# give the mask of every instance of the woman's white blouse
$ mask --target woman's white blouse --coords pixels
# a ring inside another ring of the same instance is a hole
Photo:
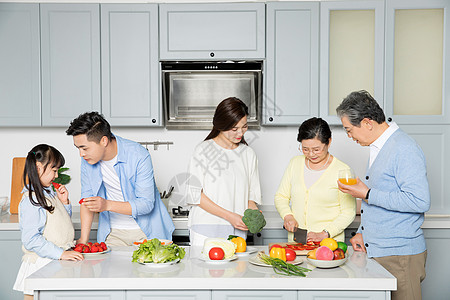
[[[199,228],[194,225],[227,225],[231,226],[229,222],[211,214],[199,207],[201,194],[202,191],[212,201],[223,208],[236,213],[242,215],[248,207],[248,201],[251,200],[259,204],[261,203],[261,194],[257,158],[255,152],[248,146],[241,144],[236,148],[232,150],[223,148],[216,144],[212,139],[203,142],[196,147],[189,165],[189,177],[187,183],[187,204],[192,206],[189,216],[188,227]],[[207,235],[203,229],[202,234]],[[206,230],[207,233],[212,230]]]

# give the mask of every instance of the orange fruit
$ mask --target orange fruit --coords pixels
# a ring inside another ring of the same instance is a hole
[[[320,246],[325,246],[329,248],[332,251],[336,250],[338,248],[338,244],[337,241],[332,238],[325,238],[320,242]]]
[[[312,250],[307,253],[307,257],[311,259],[316,259],[316,252],[317,248],[313,250]]]

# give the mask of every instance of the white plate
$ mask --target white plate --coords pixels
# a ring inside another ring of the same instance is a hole
[[[108,253],[112,250],[109,248],[106,250],[101,252],[89,253],[81,253],[84,255],[82,256],[89,257],[97,256]]]
[[[246,256],[257,251],[258,249],[254,247],[246,247],[246,251],[244,252],[236,252],[235,254],[238,256]]]
[[[344,259],[334,260],[326,261],[328,260],[319,260],[315,259],[307,258],[307,262],[312,265],[319,268],[334,268],[342,265],[346,262],[348,258],[348,254],[347,253]]]
[[[207,263],[218,264],[227,263],[234,260],[238,258],[237,255],[234,255],[227,259],[219,260],[211,260],[210,258],[203,255],[200,255],[198,258],[203,261]]]
[[[138,262],[139,264],[154,268],[165,267],[172,265],[173,265],[179,262],[181,260],[178,258],[175,260],[163,263],[144,263]]]
[[[270,267],[273,265],[267,264],[263,262],[256,256],[253,257],[249,258],[249,262],[252,264],[259,266]],[[293,261],[288,261],[286,262],[294,265],[298,265],[302,263],[303,263],[303,258],[297,256],[295,260]]]

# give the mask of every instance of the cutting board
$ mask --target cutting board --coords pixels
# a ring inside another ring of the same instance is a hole
[[[284,247],[289,244],[298,244],[295,242],[290,242],[286,243],[269,243],[269,244],[268,248],[270,249],[272,245],[277,244],[283,247]],[[294,250],[297,256],[298,255],[304,255],[306,256],[309,251],[312,251],[310,250]]]
[[[11,191],[10,200],[11,198],[10,207],[10,214],[18,214],[18,206],[20,201],[22,197],[22,192],[24,184],[22,179],[26,158],[24,157],[14,157],[12,164],[12,172]]]

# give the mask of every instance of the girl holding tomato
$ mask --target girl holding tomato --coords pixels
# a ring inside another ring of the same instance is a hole
[[[254,151],[246,143],[244,135],[248,128],[247,120],[248,112],[248,106],[238,98],[231,97],[222,101],[216,108],[213,120],[213,128],[205,140],[196,147],[189,165],[189,177],[187,183],[187,204],[191,206],[188,222],[191,246],[203,246],[204,240],[209,237],[214,238],[218,237],[225,238],[231,235],[239,236],[246,239],[248,229],[241,219],[246,208],[256,209],[261,200],[260,186],[257,157]]]
[[[285,172],[275,196],[275,205],[284,222],[284,227],[289,231],[288,240],[293,241],[293,232],[297,228],[308,229],[307,242],[319,242],[323,239],[330,237],[340,241],[345,239],[344,231],[354,219],[356,211],[356,205],[355,198],[338,190],[337,182],[339,170],[349,169],[348,165],[339,160],[328,152],[332,138],[330,127],[323,119],[314,117],[302,123],[299,129],[297,140],[301,143],[300,150],[303,154],[292,158]]]

